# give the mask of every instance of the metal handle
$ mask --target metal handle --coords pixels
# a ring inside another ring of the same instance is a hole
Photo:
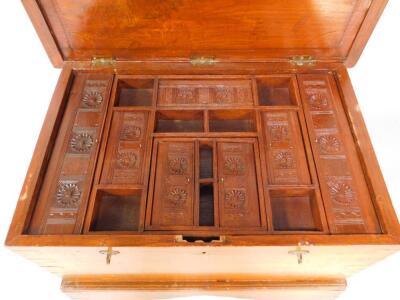
[[[288,254],[292,255],[296,255],[297,257],[297,262],[298,264],[302,264],[303,262],[303,256],[310,253],[310,251],[302,249],[302,246],[307,245],[308,247],[309,243],[308,242],[304,243],[303,242],[299,242],[295,250],[292,250],[288,251]]]
[[[111,258],[113,255],[117,255],[121,253],[120,252],[116,250],[112,250],[112,247],[108,247],[108,249],[106,250],[100,250],[99,253],[103,255],[106,255],[106,263],[108,266],[111,262]]]

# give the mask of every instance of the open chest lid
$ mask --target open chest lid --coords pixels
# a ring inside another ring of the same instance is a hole
[[[306,63],[312,61],[342,62],[349,66],[355,65],[374,27],[388,0],[287,0],[283,1],[269,0],[163,0],[83,0],[77,1],[55,0],[22,0],[53,64],[60,67],[64,61],[85,61],[100,57],[124,61],[197,61],[202,64],[217,61],[253,62],[296,61],[301,55]]]

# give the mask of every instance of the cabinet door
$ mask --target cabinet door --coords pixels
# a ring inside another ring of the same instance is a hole
[[[240,228],[247,227],[261,227],[260,216],[260,211],[255,162],[254,145],[252,142],[217,142],[218,154],[219,199],[220,221],[220,227]]]
[[[265,145],[267,160],[268,180],[268,184],[276,185],[311,184],[309,171],[300,126],[298,119],[297,113],[293,111],[275,111],[273,112],[266,112],[262,113],[263,119],[263,128],[265,136]]]
[[[147,130],[148,112],[144,111],[137,111],[133,112],[123,111],[116,111],[113,115],[113,120],[107,144],[107,147],[101,179],[101,184],[143,184],[143,164],[146,144]]]
[[[157,144],[157,154],[155,182],[153,201],[152,226],[158,227],[169,226],[193,226],[194,174],[194,142],[185,142],[159,141]]]

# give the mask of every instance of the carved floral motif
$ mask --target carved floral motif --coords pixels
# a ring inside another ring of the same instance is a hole
[[[275,166],[280,169],[291,169],[295,167],[294,163],[294,159],[293,154],[289,151],[284,150],[282,151],[278,151],[278,152],[274,154],[274,158]]]
[[[130,151],[128,152],[119,152],[117,155],[117,166],[121,169],[129,169],[136,168],[137,166],[138,157],[137,156],[135,152]]]
[[[234,98],[234,96],[233,89],[224,87],[218,87],[216,88],[215,89],[215,101],[218,103],[231,103]]]
[[[325,90],[310,90],[309,92],[308,90],[309,101],[311,108],[315,110],[323,110],[328,108],[329,104],[327,95]]]
[[[92,108],[96,108],[101,104],[103,100],[103,96],[102,95],[99,91],[95,91],[91,90],[84,93],[82,100],[85,105],[86,106]]]
[[[86,132],[82,132],[80,133],[74,133],[70,143],[70,148],[76,152],[83,153],[88,153],[91,149],[94,143],[94,141],[93,136]]]
[[[284,125],[273,125],[269,127],[271,139],[272,141],[277,142],[288,141],[289,139],[289,131],[288,126]]]
[[[184,188],[175,187],[170,190],[167,196],[167,198],[168,204],[175,208],[183,208],[186,204],[188,195],[186,190],[182,189]]]
[[[56,199],[59,206],[66,208],[76,208],[78,205],[80,200],[81,194],[79,187],[76,183],[66,183],[60,182],[56,193]]]
[[[120,139],[123,140],[136,140],[140,138],[141,136],[142,131],[140,127],[133,125],[128,124],[123,126],[120,135]]]
[[[230,175],[242,175],[244,172],[244,168],[245,170],[243,159],[239,156],[226,156],[224,160],[224,173]]]
[[[225,199],[225,207],[232,209],[240,209],[244,208],[246,199],[246,194],[244,189],[232,189],[225,192],[224,201]]]
[[[195,103],[196,101],[196,95],[195,90],[194,88],[186,87],[181,87],[177,89],[176,98],[176,102],[179,103]]]
[[[184,157],[174,157],[176,158],[172,158],[168,159],[168,169],[170,174],[175,175],[181,175],[185,174],[188,167],[188,162],[186,158]]]
[[[352,203],[354,198],[354,195],[352,187],[347,183],[336,179],[334,178],[330,178],[327,183],[331,197],[334,201],[340,204],[344,205],[348,205]]]
[[[341,144],[339,140],[336,136],[332,135],[324,135],[319,137],[318,136],[317,142],[319,145],[322,152],[328,154],[333,154],[338,153],[341,149]]]

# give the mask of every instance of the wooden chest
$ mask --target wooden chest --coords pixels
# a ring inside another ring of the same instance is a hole
[[[73,1],[51,0],[23,0],[24,4],[53,64],[62,70],[21,194],[6,243],[13,250],[63,277],[62,289],[73,298],[106,299],[111,291],[120,299],[147,299],[207,293],[259,299],[334,299],[345,287],[346,277],[399,250],[400,228],[367,133],[346,69],[356,63],[386,3],[382,0],[298,1],[197,1],[93,0]]]

